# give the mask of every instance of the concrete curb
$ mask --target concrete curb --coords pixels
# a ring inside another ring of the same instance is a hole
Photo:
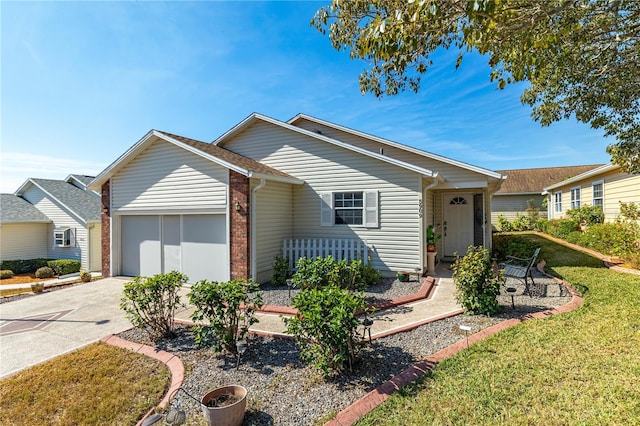
[[[149,346],[128,341],[120,338],[114,335],[109,335],[100,340],[103,342],[118,347],[131,350],[134,352],[142,354],[158,360],[167,365],[171,373],[171,383],[164,397],[157,406],[161,408],[165,408],[169,402],[169,398],[177,389],[181,387],[184,380],[184,376],[185,370],[182,361],[176,356],[165,351],[155,349]],[[155,406],[136,424],[140,426],[145,419],[155,412]]]
[[[340,412],[323,426],[349,426],[354,424],[360,419],[389,398],[392,394],[408,384],[418,379],[433,369],[440,362],[458,353],[467,347],[467,338],[463,338],[457,342],[433,354],[426,359],[413,365],[383,384]],[[582,305],[583,298],[567,283],[554,277],[551,277],[557,282],[564,284],[572,295],[572,299],[566,304],[557,308],[535,313],[518,318],[510,319],[482,330],[468,337],[468,345],[473,344],[506,329],[531,319],[539,319],[575,310]]]

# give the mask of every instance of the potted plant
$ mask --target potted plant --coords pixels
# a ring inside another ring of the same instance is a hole
[[[80,278],[83,283],[86,283],[91,281],[92,277],[90,272],[86,271],[82,271],[80,274]]]
[[[202,398],[201,405],[202,411],[209,426],[239,426],[242,424],[246,408],[246,400],[247,390],[243,386],[237,385],[228,385],[215,389],[208,393]]]
[[[436,252],[436,243],[441,239],[441,235],[440,234],[436,234],[433,225],[429,225],[427,228],[426,232],[426,236],[427,252]]]

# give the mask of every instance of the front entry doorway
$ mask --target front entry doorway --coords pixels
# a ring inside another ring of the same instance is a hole
[[[474,202],[473,194],[467,193],[449,193],[443,195],[443,248],[445,257],[453,257],[457,254],[461,256],[465,255],[469,246],[474,244]]]

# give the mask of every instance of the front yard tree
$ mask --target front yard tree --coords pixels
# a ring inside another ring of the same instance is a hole
[[[464,55],[474,50],[487,55],[491,79],[501,89],[511,82],[528,81],[530,85],[521,96],[522,103],[532,106],[532,117],[544,126],[572,116],[616,138],[617,142],[606,147],[614,163],[620,164],[626,172],[640,172],[640,1],[633,0],[387,0],[333,0],[331,4],[318,10],[311,24],[328,35],[336,49],[349,51],[352,58],[363,59],[369,64],[359,79],[363,93],[370,92],[376,96],[393,95],[408,89],[417,92],[420,87],[420,78],[432,64],[432,55],[439,48],[457,48],[459,52],[456,68],[461,65]]]

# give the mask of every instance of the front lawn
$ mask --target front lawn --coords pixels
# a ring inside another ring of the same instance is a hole
[[[359,425],[488,424],[528,425],[535,424],[556,425],[579,424],[640,424],[640,293],[640,276],[614,272],[602,267],[602,263],[595,258],[534,235],[526,235],[542,248],[541,257],[547,261],[547,271],[568,281],[584,294],[584,305],[576,311],[542,320],[532,320],[495,335],[444,361],[420,382],[409,386],[396,394],[358,423]]]
[[[170,374],[166,366],[158,360],[104,343],[96,343],[79,350],[53,359],[0,381],[0,425],[133,425],[161,400],[169,384]]]

